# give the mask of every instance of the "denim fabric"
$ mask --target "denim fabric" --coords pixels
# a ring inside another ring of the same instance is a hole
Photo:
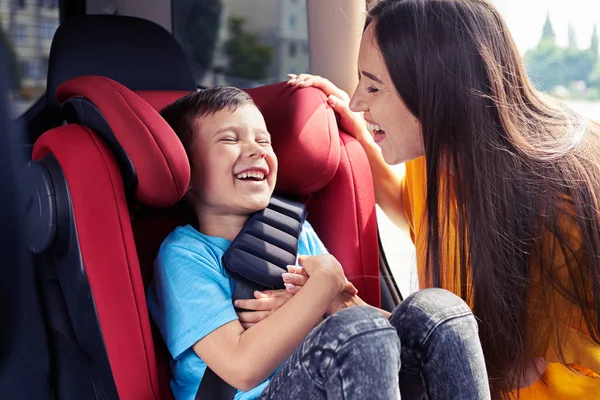
[[[468,306],[459,298],[449,292],[439,289],[426,289],[411,295],[394,310],[389,321],[371,307],[353,307],[339,312],[328,318],[311,332],[278,371],[260,397],[261,400],[298,399],[318,400],[323,399],[400,399],[400,391],[403,399],[457,400],[490,399],[487,375],[476,322]]]
[[[385,399],[399,399],[398,375],[400,366],[400,344],[395,330],[385,318],[375,309],[368,307],[353,307],[341,311],[329,317],[312,331],[282,366],[260,397],[261,400],[296,399],[316,400],[321,399],[368,399],[372,400]]]
[[[400,388],[403,399],[455,400],[490,399],[489,384],[481,344],[479,340],[477,323],[470,309],[464,301],[450,292],[440,289],[425,289],[411,295],[393,310],[390,322],[397,330],[401,343],[401,359]]]

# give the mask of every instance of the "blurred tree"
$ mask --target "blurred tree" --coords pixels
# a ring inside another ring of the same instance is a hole
[[[574,29],[572,24],[569,24],[568,29],[568,48],[571,49],[577,49],[577,42],[576,33]]]
[[[587,86],[591,85],[591,75],[598,61],[598,36],[596,26],[592,36],[590,49],[578,50],[575,31],[572,25],[569,25],[568,38],[568,48],[562,48],[557,45],[555,33],[549,15],[547,16],[540,41],[536,47],[525,54],[524,59],[529,74],[533,82],[539,89],[547,91],[557,86],[571,87],[574,81],[585,81]]]
[[[527,71],[534,84],[541,90],[547,91],[558,85],[567,86],[570,80],[568,71],[562,62],[564,55],[564,50],[557,46],[555,42],[547,38],[541,40],[535,49],[528,50],[524,57],[524,62],[527,67]]]
[[[596,88],[600,90],[600,61],[597,61],[593,69],[590,74],[588,81],[588,86]]]
[[[195,77],[200,82],[207,70],[211,69],[215,50],[218,39],[222,8],[222,4],[220,0],[173,0],[173,21],[174,35],[181,45],[192,66]]]
[[[229,38],[225,44],[224,50],[228,60],[228,65],[224,72],[229,76],[254,80],[261,80],[269,77],[269,69],[273,56],[273,51],[271,47],[262,43],[258,35],[248,32],[243,29],[244,19],[231,17],[228,22],[229,26]]]
[[[597,28],[597,24],[594,24],[594,26],[591,41],[590,50],[593,56],[596,61],[600,58],[600,50],[598,33]]]
[[[548,11],[546,18],[544,26],[543,25],[542,41],[550,41],[555,43],[556,41],[556,37],[550,18],[549,12]]]

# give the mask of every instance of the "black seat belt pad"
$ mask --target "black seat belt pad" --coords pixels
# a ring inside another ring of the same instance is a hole
[[[253,298],[254,290],[284,289],[282,274],[287,272],[287,266],[296,264],[299,237],[307,215],[305,204],[273,196],[267,208],[251,215],[242,229],[223,256],[223,264],[232,278],[236,283],[233,299]]]
[[[233,399],[237,391],[235,388],[228,384],[217,375],[209,368],[207,367],[194,400],[229,400]]]
[[[281,275],[287,271],[286,266],[295,264],[297,255],[299,239],[307,214],[304,204],[273,196],[267,208],[252,214],[223,256],[223,265],[236,283],[233,299],[241,299],[254,298],[253,294],[254,290],[279,289],[284,287]],[[237,391],[207,367],[194,400],[229,400],[233,399]]]

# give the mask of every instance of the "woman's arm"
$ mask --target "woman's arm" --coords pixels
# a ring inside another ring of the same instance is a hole
[[[292,75],[288,84],[301,88],[313,86],[323,91],[328,98],[328,103],[340,117],[340,124],[343,129],[358,140],[364,148],[369,161],[373,178],[376,201],[391,221],[402,229],[408,229],[408,222],[404,211],[401,186],[402,186],[402,178],[383,158],[380,147],[374,142],[373,138],[361,113],[357,113],[350,110],[349,105],[350,99],[347,93],[338,88],[330,81],[322,77],[304,74],[298,76]]]
[[[376,202],[390,220],[401,229],[408,231],[409,227],[408,220],[405,213],[402,190],[402,176],[384,161],[380,148],[373,142],[368,143],[361,143],[369,160],[373,178]]]
[[[332,256],[327,255],[301,260],[310,277],[303,288],[280,308],[262,321],[246,331],[238,320],[230,322],[213,331],[195,344],[192,349],[214,372],[231,385],[243,391],[247,391],[264,381],[292,352],[309,332],[320,320],[335,297],[348,288],[341,266]]]

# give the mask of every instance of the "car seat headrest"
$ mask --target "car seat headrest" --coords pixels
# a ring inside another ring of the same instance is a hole
[[[276,191],[282,195],[309,195],[325,187],[331,180],[337,171],[340,160],[340,138],[334,111],[328,106],[326,97],[320,90],[313,88],[298,89],[282,83],[247,90],[263,114],[272,137],[273,146],[278,158],[280,167]]]
[[[136,94],[119,83],[105,77],[93,76],[86,76],[71,79],[63,83],[57,90],[57,102],[65,107],[70,106],[77,112],[77,120],[73,121],[92,128],[98,132],[108,143],[119,162],[124,175],[123,180],[127,190],[133,191],[137,200],[144,204],[156,207],[171,206],[181,199],[188,188],[190,176],[189,163],[184,149],[176,134],[158,112]]]
[[[269,131],[271,133],[273,146],[279,161],[279,169],[275,193],[285,196],[305,196],[318,191],[329,183],[338,169],[340,158],[340,140],[334,112],[327,104],[325,95],[318,89],[310,88],[300,89],[292,88],[284,82],[247,90],[263,114]],[[159,110],[186,94],[175,91],[137,91],[136,93],[156,109]]]
[[[108,15],[86,15],[70,19],[58,28],[53,40],[48,62],[48,75],[46,97],[47,105],[56,106],[55,93],[60,84],[73,77],[88,75],[104,76],[119,82],[132,90],[195,90],[196,83],[185,56],[180,46],[171,34],[163,28],[153,22],[136,17]]]

